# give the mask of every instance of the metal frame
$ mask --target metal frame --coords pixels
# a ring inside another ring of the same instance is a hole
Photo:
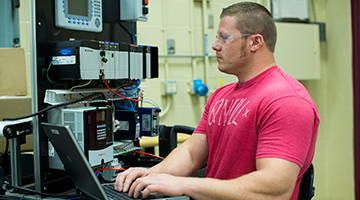
[[[36,33],[36,0],[29,0],[30,26],[30,46],[31,68],[31,83],[32,105],[32,112],[35,113],[38,111],[38,106],[37,83],[37,53],[36,48],[37,50]],[[40,153],[39,134],[39,127],[37,117],[33,117],[33,135],[34,167],[35,190],[41,192],[41,182],[40,161]]]

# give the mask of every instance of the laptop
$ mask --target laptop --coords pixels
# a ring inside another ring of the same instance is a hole
[[[113,183],[101,184],[97,177],[95,176],[94,172],[76,140],[69,125],[65,125],[45,123],[40,123],[50,141],[54,147],[66,169],[70,177],[74,183],[77,189],[81,191],[84,198],[88,200],[114,200],[118,199],[122,200],[125,199],[130,200],[135,198],[129,198],[126,193],[115,191]],[[152,197],[161,200],[190,200],[190,197],[186,196],[179,196],[177,197]],[[110,193],[116,193],[114,195]]]

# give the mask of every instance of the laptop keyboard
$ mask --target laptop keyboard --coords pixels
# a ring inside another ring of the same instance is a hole
[[[133,198],[129,197],[127,193],[120,192],[115,190],[113,184],[103,184],[102,186],[106,194],[110,200],[135,200],[135,198]]]

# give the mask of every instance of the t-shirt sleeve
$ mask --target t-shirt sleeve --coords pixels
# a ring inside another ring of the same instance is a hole
[[[293,96],[289,97],[284,97],[275,101],[265,108],[261,113],[257,124],[258,128],[258,144],[256,158],[261,158],[272,157],[284,159],[295,163],[302,167],[310,149],[312,139],[316,139],[314,127],[314,123],[316,123],[316,113],[313,106],[309,101],[297,96]]]
[[[194,132],[195,133],[201,133],[206,134],[207,120],[208,115],[209,103],[210,105],[209,101],[208,101],[205,107],[205,109],[203,113],[203,115],[199,123]]]
[[[195,133],[201,133],[206,134],[206,130],[208,122],[208,115],[211,104],[221,88],[217,90],[211,95],[206,103],[204,111],[201,119],[199,123],[194,132]]]

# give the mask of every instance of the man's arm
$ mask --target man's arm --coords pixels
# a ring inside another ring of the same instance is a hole
[[[196,199],[248,199],[246,200],[255,199],[289,199],[293,192],[300,168],[297,164],[282,159],[274,158],[263,158],[256,161],[257,167],[257,171],[248,174],[232,180],[202,179],[196,179],[187,181],[184,190],[189,192],[186,194]]]
[[[189,138],[178,147],[173,150],[163,161],[153,167],[149,169],[141,168],[131,168],[124,172],[119,174],[118,175],[115,182],[115,189],[120,191],[127,192],[132,182],[136,179],[140,177],[144,177],[150,174],[155,173],[165,173],[178,176],[189,176],[196,172],[199,169],[206,163],[208,155],[208,150],[206,140],[206,135],[198,133],[193,133]]]
[[[292,195],[300,168],[297,164],[282,159],[274,158],[261,158],[256,161],[257,167],[257,171],[248,174],[235,179],[227,180],[223,180],[207,178],[200,178],[178,177],[165,174],[151,174],[146,177],[140,178],[134,182],[134,186],[128,194],[136,196],[143,189],[143,195],[145,196],[152,192],[160,192],[168,196],[188,195],[195,199],[234,199],[239,200],[244,199],[248,200],[255,199],[289,199]]]

